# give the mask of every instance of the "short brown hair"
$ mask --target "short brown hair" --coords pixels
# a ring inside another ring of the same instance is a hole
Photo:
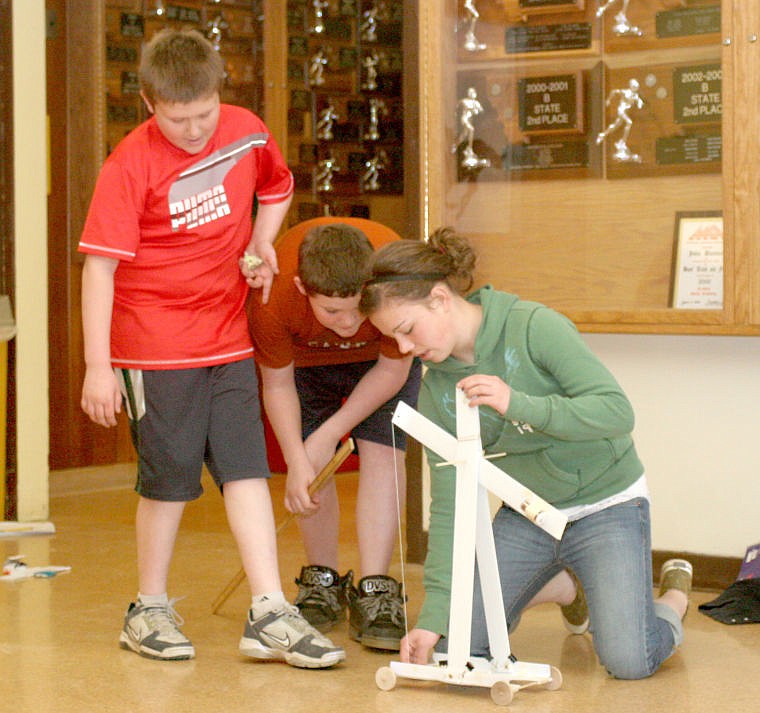
[[[317,294],[333,297],[348,297],[359,294],[368,274],[369,263],[373,253],[373,247],[366,235],[360,230],[347,224],[336,222],[312,228],[305,236],[299,248],[298,275],[307,293],[312,295]]]
[[[139,70],[140,87],[149,102],[162,101],[168,103],[188,103],[208,97],[215,92],[220,92],[225,76],[224,63],[219,53],[201,33],[193,29],[179,29],[167,28],[157,33],[143,49]]]

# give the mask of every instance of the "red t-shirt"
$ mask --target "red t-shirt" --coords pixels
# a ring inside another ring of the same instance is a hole
[[[395,340],[385,337],[367,320],[363,322],[356,335],[347,340],[320,324],[314,315],[307,297],[298,290],[293,280],[297,273],[299,247],[306,233],[314,226],[339,222],[348,224],[362,231],[376,249],[387,243],[401,239],[394,231],[378,223],[360,218],[338,217],[323,217],[302,222],[285,232],[276,243],[280,273],[275,277],[268,304],[262,304],[260,290],[252,291],[249,320],[257,361],[265,367],[282,368],[293,362],[298,367],[352,363],[376,360],[381,353],[390,358],[401,358]]]
[[[251,238],[254,193],[262,205],[285,201],[293,191],[293,177],[265,124],[247,109],[222,104],[217,129],[202,152],[192,155],[168,142],[152,117],[127,135],[106,160],[98,179],[79,247],[79,251],[120,260],[114,276],[114,301],[111,332],[112,365],[125,368],[162,369],[192,368],[232,362],[249,357],[253,353],[244,310],[248,289],[237,264]]]

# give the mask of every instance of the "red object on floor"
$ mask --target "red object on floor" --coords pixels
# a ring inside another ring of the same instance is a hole
[[[274,433],[268,420],[266,414],[262,414],[265,430],[265,434],[269,467],[272,473],[287,473],[287,467],[281,451]],[[359,467],[359,460],[356,453],[352,453],[341,466],[337,472],[357,471]]]

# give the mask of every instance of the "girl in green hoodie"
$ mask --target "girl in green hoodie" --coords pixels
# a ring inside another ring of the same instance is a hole
[[[615,677],[631,679],[652,675],[681,642],[691,582],[691,565],[684,560],[670,560],[663,567],[660,596],[655,600],[652,589],[649,495],[645,474],[631,438],[635,418],[629,401],[609,370],[594,356],[569,320],[547,307],[486,286],[471,293],[476,255],[466,239],[445,228],[424,241],[401,241],[382,247],[374,256],[371,276],[362,293],[361,308],[380,331],[396,339],[401,351],[421,358],[427,367],[417,405],[422,414],[452,434],[456,435],[455,388],[462,388],[471,406],[479,406],[483,447],[491,462],[566,514],[569,524],[559,542],[504,504],[493,521],[506,618],[513,627],[525,608],[547,601],[577,607],[585,590],[590,631],[601,663]],[[430,527],[424,577],[425,599],[416,627],[402,640],[401,659],[426,664],[434,647],[445,648],[450,603],[455,468],[427,449],[431,475]],[[488,655],[488,640],[479,585],[474,587],[472,655]],[[570,629],[579,634],[585,626]]]

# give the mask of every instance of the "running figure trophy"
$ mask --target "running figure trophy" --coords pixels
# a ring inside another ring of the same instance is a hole
[[[211,42],[215,50],[219,51],[221,46],[221,41],[230,26],[222,12],[220,12],[215,18],[207,23],[207,31],[206,36]]]
[[[631,151],[627,144],[633,122],[628,113],[633,108],[639,109],[643,108],[644,102],[638,92],[640,85],[636,79],[631,79],[627,88],[619,89],[612,89],[606,101],[606,106],[610,106],[613,99],[618,96],[616,118],[596,137],[596,145],[601,144],[610,134],[623,127],[622,137],[614,143],[615,149],[612,159],[619,162],[632,162],[639,163],[643,160],[639,155]]]
[[[316,126],[316,130],[317,138],[321,140],[329,141],[333,139],[333,122],[339,118],[332,103],[329,103],[325,108],[320,111],[318,120]]]
[[[377,23],[378,7],[374,4],[363,12],[363,19],[359,27],[361,39],[368,42],[377,42]]]
[[[328,61],[324,48],[320,48],[310,59],[309,74],[309,83],[311,87],[324,85],[324,70],[327,65]]]
[[[377,52],[373,50],[370,54],[365,55],[362,61],[362,65],[366,70],[364,81],[362,83],[361,88],[370,91],[374,91],[378,88],[377,81],[377,67],[380,61],[380,58]]]
[[[324,17],[324,12],[329,4],[328,0],[312,0],[312,5],[314,12],[315,19],[314,24],[310,29],[310,32],[314,34],[323,34],[325,30]]]
[[[375,141],[380,139],[379,126],[379,119],[380,115],[386,116],[388,113],[387,104],[380,98],[372,97],[369,101],[369,125],[364,135],[364,140]]]
[[[631,24],[628,19],[626,13],[629,4],[629,0],[622,0],[622,6],[620,10],[614,17],[614,23],[612,28],[615,35],[620,36],[634,36],[639,37],[643,35],[643,31],[637,26]],[[606,0],[600,3],[596,12],[596,17],[602,17],[611,5],[618,1],[616,0]]]
[[[361,187],[364,192],[378,191],[380,187],[380,171],[386,168],[387,164],[387,154],[383,149],[379,149],[376,154],[364,162],[365,170],[361,177]]]
[[[479,13],[474,4],[474,0],[465,0],[464,5],[464,9],[467,15],[467,19],[465,21],[467,25],[467,29],[465,34],[464,49],[470,52],[476,52],[486,49],[486,44],[480,42],[475,35],[475,27],[479,18]]]
[[[458,110],[460,126],[460,132],[451,148],[452,153],[456,153],[459,146],[464,142],[465,146],[462,151],[461,167],[467,170],[489,167],[491,165],[489,159],[478,157],[473,148],[474,136],[474,129],[473,118],[485,111],[477,96],[475,88],[469,87],[465,97],[458,102]]]
[[[321,193],[333,192],[333,174],[340,171],[340,167],[338,166],[335,158],[331,154],[318,162],[316,175],[317,191]]]

